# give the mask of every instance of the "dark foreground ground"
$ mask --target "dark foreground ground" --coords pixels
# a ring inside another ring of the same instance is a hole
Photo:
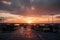
[[[0,33],[0,40],[60,40],[60,34],[58,33],[46,32],[44,32],[36,31],[30,28],[19,27],[17,30],[10,32]]]

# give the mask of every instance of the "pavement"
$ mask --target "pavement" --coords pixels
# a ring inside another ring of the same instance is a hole
[[[46,40],[60,40],[60,33],[56,33],[50,32],[42,32],[36,31],[38,35],[42,35],[42,37]]]
[[[56,33],[51,33],[39,32],[36,31],[31,29],[32,28],[27,28],[21,27],[16,30],[11,32],[5,33],[0,33],[0,40],[60,40],[60,34]]]
[[[24,28],[22,27],[17,30],[9,33],[10,32],[6,33],[0,33],[0,40],[43,40],[37,36],[39,35],[37,35],[29,28]]]

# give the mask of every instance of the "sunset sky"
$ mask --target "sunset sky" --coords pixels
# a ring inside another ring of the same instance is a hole
[[[25,23],[29,22],[34,23],[48,23],[48,19],[50,24],[51,22],[52,24],[52,15],[53,17],[53,22],[56,23],[60,23],[60,0],[0,0],[0,23]]]

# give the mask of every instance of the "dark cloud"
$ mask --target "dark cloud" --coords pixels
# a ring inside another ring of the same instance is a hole
[[[3,0],[1,0],[0,3],[0,10],[7,10],[14,14],[22,14],[22,15],[26,13],[27,13],[27,8],[31,11],[30,9],[33,5],[35,7],[35,11],[34,9],[33,14],[39,14],[37,15],[41,14],[43,15],[47,14],[51,15],[49,14],[60,14],[60,0],[34,0],[33,2],[30,0],[6,0],[4,1],[8,1],[12,3],[11,5],[7,5],[2,3]],[[22,8],[23,8],[23,9],[22,10]]]
[[[10,11],[11,10],[11,6],[3,3],[4,2],[1,2],[5,0],[1,0],[0,3],[0,10]]]

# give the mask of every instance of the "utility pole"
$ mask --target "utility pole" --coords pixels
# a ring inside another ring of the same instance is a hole
[[[54,14],[52,14],[52,23],[54,23]]]
[[[54,14],[50,14],[52,17],[52,23],[54,23]]]
[[[48,17],[48,23],[50,23],[49,18],[49,14]]]

